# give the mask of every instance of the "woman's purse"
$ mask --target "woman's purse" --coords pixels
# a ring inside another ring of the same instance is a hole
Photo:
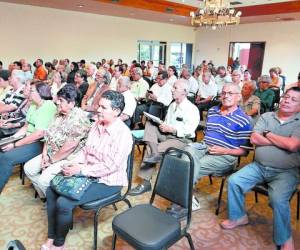
[[[86,177],[88,176],[80,175],[65,176],[61,173],[58,173],[51,181],[50,185],[53,190],[57,193],[68,198],[75,200],[80,200],[83,195],[92,183],[93,182],[95,182],[96,178]]]

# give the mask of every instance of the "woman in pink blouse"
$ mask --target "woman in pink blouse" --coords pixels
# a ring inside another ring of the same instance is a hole
[[[41,250],[64,249],[65,238],[72,224],[72,210],[77,206],[95,200],[109,196],[121,190],[122,186],[127,185],[127,175],[126,171],[127,165],[127,159],[132,147],[132,137],[129,128],[120,120],[119,116],[124,108],[124,97],[120,93],[110,90],[104,93],[100,99],[97,120],[90,130],[86,144],[78,153],[74,160],[69,164],[63,168],[63,174],[69,176],[79,174],[98,178],[98,182],[92,183],[79,201],[72,200],[58,194],[49,187],[46,192],[47,202],[48,224],[48,239],[45,244],[41,246]]]

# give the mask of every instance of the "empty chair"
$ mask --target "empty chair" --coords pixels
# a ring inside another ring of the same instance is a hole
[[[194,249],[194,247],[191,236],[187,231],[191,222],[193,178],[193,161],[190,154],[184,151],[173,148],[169,148],[164,154],[159,172],[149,204],[141,204],[129,209],[118,215],[113,219],[112,226],[114,234],[113,233],[112,249],[115,249],[116,240],[118,236],[127,242],[136,249],[140,249],[147,250],[168,248],[183,237],[187,238],[191,249]],[[176,204],[188,209],[187,221],[185,226],[181,228],[180,221],[156,207],[152,205],[156,195],[158,195]],[[180,158],[184,153],[189,160],[188,162]]]

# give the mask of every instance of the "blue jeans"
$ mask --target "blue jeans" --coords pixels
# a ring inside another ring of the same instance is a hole
[[[77,201],[61,196],[51,189],[51,187],[48,187],[46,192],[47,202],[48,226],[48,239],[54,239],[54,246],[61,246],[64,244],[66,236],[72,224],[73,216],[73,210],[76,206],[92,201],[110,196],[120,191],[123,188],[120,186],[110,186],[100,183],[92,183],[83,195],[81,200]]]
[[[290,211],[290,206],[289,201],[299,182],[298,175],[298,168],[286,169],[280,169],[261,165],[257,162],[253,162],[244,167],[228,179],[228,215],[230,220],[237,220],[246,214],[244,206],[244,194],[252,189],[257,184],[265,182],[268,184],[269,205],[273,210],[273,238],[276,245],[281,245],[287,241],[291,236]]]
[[[42,143],[40,142],[35,142],[30,144],[29,144],[18,147],[15,148],[6,152],[0,152],[0,193],[1,193],[6,183],[8,182],[9,178],[12,174],[13,169],[16,164],[24,163],[38,155],[42,153]]]

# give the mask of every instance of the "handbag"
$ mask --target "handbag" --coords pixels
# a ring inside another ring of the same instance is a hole
[[[51,188],[57,193],[68,198],[79,201],[85,192],[89,187],[96,179],[97,178],[86,177],[88,176],[80,175],[65,176],[61,173],[59,173],[51,180],[50,184]]]

